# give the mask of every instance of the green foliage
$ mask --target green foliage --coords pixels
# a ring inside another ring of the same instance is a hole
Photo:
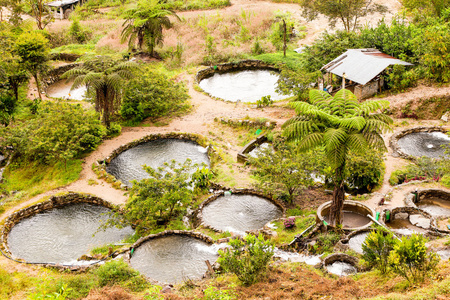
[[[256,188],[274,196],[287,202],[292,203],[295,197],[304,189],[315,184],[312,175],[319,169],[321,156],[311,151],[310,152],[299,154],[295,146],[280,142],[275,149],[269,148],[262,150],[260,155],[256,158],[250,157],[250,163],[256,167],[252,170],[252,174],[257,181]]]
[[[390,88],[395,91],[402,91],[407,88],[415,86],[417,84],[418,76],[417,71],[414,69],[407,70],[405,66],[401,65],[394,65],[388,72],[388,76],[386,80]]]
[[[39,161],[43,163],[48,163],[55,160],[66,162],[73,158],[78,158],[83,154],[92,151],[102,140],[106,133],[105,129],[100,123],[96,114],[85,110],[79,105],[72,105],[65,103],[57,103],[45,102],[35,117],[25,121],[20,126],[8,127],[2,131],[3,138],[0,142],[2,146],[12,146],[14,149],[14,156],[31,161]]]
[[[107,127],[107,137],[111,138],[114,137],[119,136],[121,132],[122,128],[119,124],[115,123],[112,123],[108,129]]]
[[[202,166],[202,168],[197,168],[197,170],[192,174],[191,179],[196,189],[203,190],[207,189],[209,187],[214,176],[214,174],[210,169],[205,166]]]
[[[258,39],[259,38],[256,38],[252,47],[252,54],[256,55],[263,54],[265,52],[260,43]]]
[[[220,256],[218,262],[224,271],[234,273],[244,285],[250,285],[257,282],[258,280],[265,271],[273,255],[273,247],[270,241],[265,241],[262,235],[256,237],[253,235],[247,235],[242,240],[238,238],[232,239],[229,243],[232,249],[220,250],[219,251]]]
[[[418,158],[415,164],[409,164],[401,169],[396,170],[392,172],[389,181],[390,185],[395,185],[410,182],[408,181],[418,180],[433,179],[431,180],[439,181],[446,172],[445,164],[445,160],[438,160],[426,157]]]
[[[145,279],[138,272],[134,270],[126,263],[122,260],[113,260],[102,265],[97,269],[93,271],[98,277],[99,286],[112,286],[117,284],[134,292],[140,292],[146,289],[149,285]]]
[[[189,172],[193,167],[189,158],[184,164],[177,163],[173,160],[170,164],[166,163],[163,168],[154,169],[147,166],[143,166],[151,178],[144,179],[138,182],[134,181],[133,186],[129,193],[129,200],[125,206],[124,211],[124,218],[130,223],[136,225],[136,232],[142,232],[149,229],[157,227],[157,222],[167,224],[169,221],[178,222],[174,217],[181,216],[186,211],[186,207],[190,204],[193,198],[193,194],[190,188],[190,176]],[[123,215],[117,215],[120,219]]]
[[[140,75],[129,81],[125,87],[121,112],[122,117],[134,123],[139,122],[149,117],[156,118],[165,116],[181,112],[186,111],[189,106],[185,101],[189,98],[186,88],[183,83],[176,82],[163,73],[146,67],[140,74]]]
[[[203,290],[204,295],[205,296],[200,299],[205,300],[232,300],[237,299],[237,296],[232,289],[220,289],[214,287],[214,286],[210,286]],[[230,287],[232,288],[235,286],[231,285]]]
[[[274,16],[276,17],[276,21],[271,25],[269,38],[273,46],[279,51],[283,50],[284,42],[284,28],[283,19],[286,25],[286,43],[290,42],[292,35],[292,29],[294,29],[296,25],[294,20],[289,13],[278,13]]]
[[[272,105],[274,101],[272,100],[270,95],[266,96],[263,96],[261,99],[257,100],[257,107],[260,108],[270,106]]]
[[[402,0],[403,5],[406,10],[415,14],[423,14],[430,15],[436,17],[440,17],[445,10],[450,6],[450,0]]]
[[[3,126],[8,126],[9,124],[13,119],[13,115],[16,110],[17,106],[17,101],[15,97],[9,93],[7,92],[2,92],[0,89],[0,124],[5,125]]]
[[[449,188],[450,188],[450,174],[446,174],[442,177],[441,182],[441,184],[446,187]]]
[[[394,237],[392,233],[379,228],[378,230],[370,232],[362,245],[363,253],[363,258],[367,265],[372,268],[373,267],[377,268],[383,275],[387,272],[389,264],[388,258],[390,253],[394,248],[397,241]]]
[[[310,250],[313,253],[317,254],[328,253],[332,253],[335,245],[340,239],[340,234],[337,233],[332,231],[330,231],[326,233],[320,233],[317,237],[316,242],[312,247]]]
[[[90,33],[82,28],[80,24],[78,19],[75,18],[72,22],[71,26],[69,28],[69,33],[68,31],[69,36],[70,36],[79,43],[83,43],[87,41],[89,39],[90,35]]]
[[[393,271],[402,276],[411,283],[421,282],[435,270],[439,260],[437,253],[431,252],[427,253],[427,248],[425,244],[428,241],[420,234],[414,234],[408,237],[403,237],[401,241],[395,245],[393,250],[389,256],[389,262]]]
[[[192,10],[215,9],[219,8],[223,8],[231,5],[231,0],[166,0],[166,7],[170,9],[182,11]]]
[[[362,154],[350,153],[346,165],[346,183],[351,189],[360,192],[370,192],[383,181],[384,168],[383,155],[381,151],[374,150],[370,150]]]

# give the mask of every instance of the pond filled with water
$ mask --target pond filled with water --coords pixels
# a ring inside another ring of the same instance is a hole
[[[266,223],[274,219],[280,218],[283,210],[267,199],[253,195],[233,194],[219,197],[205,206],[202,211],[203,221],[206,224],[218,230],[232,232],[240,234],[244,234],[248,230],[254,230],[262,228]]]
[[[362,245],[364,242],[369,233],[370,232],[365,232],[356,235],[350,238],[348,242],[348,246],[353,250],[358,253],[361,254],[363,253]]]
[[[432,197],[434,198],[427,198],[420,201],[417,205],[419,208],[427,212],[431,215],[435,217],[450,217],[450,201],[444,200],[445,199],[436,198]]]
[[[424,132],[414,133],[408,134],[398,140],[398,145],[400,146],[401,150],[410,155],[419,157],[421,156],[425,156],[433,158],[438,158],[445,155],[445,149],[442,145],[448,145],[450,142],[450,137],[446,134],[442,132],[437,131],[435,132]]]
[[[34,215],[21,221],[12,228],[7,239],[9,249],[14,256],[30,262],[52,263],[71,263],[84,254],[88,254],[90,249],[99,246],[119,241],[134,233],[130,226],[122,229],[113,228],[109,228],[105,231],[96,232],[103,221],[107,220],[108,216],[103,214],[110,212],[109,208],[88,204],[73,204],[60,208],[52,209],[45,212]]]
[[[328,271],[329,272],[336,275],[341,276],[346,276],[350,275],[355,274],[357,273],[357,269],[352,265],[348,263],[339,261],[336,261],[331,264],[325,266]]]
[[[247,154],[248,156],[256,158],[260,156],[268,149],[270,149],[271,153],[273,150],[273,146],[269,143],[265,142],[263,143],[257,147],[256,147]]]
[[[424,229],[413,225],[409,220],[405,219],[393,219],[395,220],[386,223],[386,226],[392,229],[395,233],[404,235],[421,234],[425,234],[427,231]]]
[[[242,102],[255,102],[265,96],[270,95],[272,100],[279,100],[287,98],[288,96],[280,94],[275,91],[279,74],[273,71],[267,70],[245,70],[247,71],[242,71],[223,73],[222,74],[216,73],[212,76],[204,79],[200,81],[199,86],[206,92],[213,96],[226,100],[235,102],[239,100]]]
[[[71,90],[71,88],[73,84],[73,80],[71,81],[61,80],[51,85],[47,88],[47,94],[49,97],[76,100],[83,100],[87,97],[85,95],[87,91],[87,90],[86,86],[82,86],[75,89]]]
[[[204,163],[209,167],[210,163],[206,148],[202,147],[194,142],[189,140],[171,139],[160,139],[152,141],[146,142],[123,152],[113,159],[107,166],[106,171],[113,175],[127,185],[131,186],[131,180],[141,180],[149,177],[142,166],[145,165],[155,168],[162,167],[165,162],[170,163],[172,159],[180,163],[184,163],[187,158],[191,159],[193,164],[195,163],[199,164]]]
[[[343,217],[342,224],[343,228],[357,228],[366,225],[371,222],[371,219],[364,215],[351,211],[345,211],[344,209],[343,213]],[[329,222],[329,218],[328,213],[324,218],[326,222],[330,223]]]
[[[135,249],[134,253],[130,261],[131,266],[149,278],[162,282],[169,283],[177,283],[182,282],[188,279],[201,279],[207,270],[206,259],[212,264],[218,259],[217,249],[217,245],[209,245],[201,240],[186,236],[173,235],[150,240]]]

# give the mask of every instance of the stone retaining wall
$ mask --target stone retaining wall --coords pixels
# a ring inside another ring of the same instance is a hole
[[[45,211],[66,206],[71,204],[84,203],[106,207],[114,210],[118,208],[109,202],[95,196],[88,194],[77,193],[69,192],[70,193],[50,197],[48,200],[39,203],[22,209],[15,212],[8,216],[3,225],[1,232],[1,236],[0,245],[5,253],[11,256],[11,254],[8,248],[7,243],[8,236],[14,225],[15,225],[24,219]]]
[[[241,118],[243,119],[237,119],[219,118],[221,119],[215,118],[214,121],[231,126],[231,127],[235,127],[258,128],[263,128],[272,129],[276,127],[278,122],[274,121],[269,121],[263,122],[256,120]]]
[[[353,256],[347,255],[349,254],[339,253],[335,253],[337,254],[332,254],[325,258],[322,263],[324,267],[325,266],[329,265],[337,261],[340,261],[345,262],[350,264],[359,270],[360,270],[359,265],[359,259]]]
[[[247,162],[249,158],[248,158],[247,154],[259,146],[263,143],[267,141],[267,139],[266,135],[262,135],[251,141],[247,144],[238,152],[237,157],[237,161],[241,163],[243,163]]]
[[[50,70],[42,80],[44,87],[44,91],[52,84],[53,84],[60,80],[61,75],[79,65],[78,63],[71,63],[73,64],[69,64],[58,67],[51,70]]]
[[[373,209],[366,205],[357,201],[349,200],[344,200],[344,209],[361,214],[366,216],[369,211],[373,218],[375,217],[375,213]],[[317,223],[323,223],[324,219],[324,216],[328,214],[328,211],[331,205],[332,201],[328,201],[319,206],[317,210]],[[371,221],[363,226],[355,228],[343,228],[344,231],[350,231],[363,229],[369,227],[374,223]],[[333,226],[327,225],[331,227]]]
[[[279,69],[274,67],[274,66],[266,63],[259,60],[243,60],[236,63],[231,63],[217,64],[219,65],[209,67],[198,72],[195,78],[198,84],[202,80],[209,77],[213,76],[216,72],[220,74],[234,71],[246,70],[265,69],[279,72]]]
[[[212,230],[216,232],[222,232],[222,231],[203,223],[203,218],[202,211],[204,207],[213,201],[222,196],[224,196],[225,191],[222,190],[217,192],[213,195],[209,197],[201,203],[196,211],[193,215],[195,215],[197,220],[199,221],[201,226]],[[286,209],[284,204],[277,200],[267,196],[260,192],[252,189],[235,189],[229,191],[233,194],[244,195],[252,195],[267,199],[277,206],[282,210],[283,215],[284,217]]]
[[[433,132],[437,131],[445,133],[447,132],[446,128],[434,126],[436,127],[425,127],[421,126],[423,127],[418,127],[407,129],[397,133],[393,134],[389,140],[389,145],[393,151],[393,153],[397,155],[402,158],[415,161],[417,158],[414,156],[408,154],[401,150],[400,146],[398,144],[398,140],[403,137],[407,135],[412,133],[427,132]]]
[[[198,239],[208,244],[214,244],[214,240],[210,237],[204,234],[199,232],[180,230],[166,230],[166,231],[155,234],[151,234],[141,238],[136,241],[130,248],[130,249],[134,248],[138,248],[140,246],[144,243],[154,239],[163,237],[168,236],[177,235],[186,236]]]
[[[80,59],[81,55],[69,53],[53,53],[49,55],[49,59],[52,60],[57,60],[64,61],[75,62],[79,57]]]

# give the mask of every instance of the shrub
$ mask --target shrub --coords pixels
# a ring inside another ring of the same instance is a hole
[[[270,106],[272,105],[274,101],[272,100],[270,95],[266,95],[268,96],[264,96],[259,100],[257,100],[257,106],[258,108]]]
[[[179,112],[186,110],[189,106],[186,102],[189,96],[185,87],[182,83],[178,83],[170,79],[163,73],[147,68],[140,75],[129,81],[125,87],[121,110],[121,114],[124,119],[133,122],[139,122],[149,117],[156,118]]]
[[[392,233],[381,229],[376,231],[372,231],[366,238],[362,245],[363,253],[363,258],[369,267],[374,267],[378,269],[383,275],[387,272],[389,264],[388,258],[390,253],[393,249],[396,243],[397,242]]]
[[[197,168],[197,170],[192,174],[191,179],[196,188],[202,190],[206,189],[209,187],[214,176],[213,172],[208,168],[206,166],[202,166],[202,168]]]
[[[107,286],[112,286],[118,284],[129,289],[134,292],[139,292],[144,290],[148,285],[147,281],[136,271],[132,269],[129,265],[122,260],[116,260],[105,263],[93,272],[98,276],[98,278],[100,287]]]
[[[403,237],[401,241],[395,245],[393,250],[389,256],[389,262],[393,271],[407,279],[409,283],[422,282],[424,281],[425,277],[435,270],[439,260],[437,253],[431,252],[427,253],[427,249],[425,245],[427,241],[421,234],[414,234],[409,237]]]
[[[222,289],[218,289],[212,286],[207,287],[204,291],[203,289],[204,297],[201,299],[208,300],[232,300],[237,298],[233,290]]]
[[[327,253],[331,253],[336,243],[340,240],[340,236],[338,233],[329,231],[331,232],[326,233],[322,233],[318,235],[316,242],[310,251],[316,254]]]
[[[234,273],[243,284],[247,286],[256,282],[265,271],[269,262],[274,254],[273,249],[273,244],[269,241],[265,241],[262,235],[257,236],[251,235],[247,235],[241,240],[238,238],[232,239],[229,243],[232,249],[219,250],[220,257],[219,257],[218,262],[224,271]]]
[[[362,192],[369,192],[375,187],[382,181],[382,177],[384,173],[384,165],[381,151],[371,150],[364,153],[364,155],[360,155],[352,153],[347,161],[346,166],[346,181],[349,187],[354,190]]]
[[[284,220],[284,225],[286,229],[291,229],[295,227],[296,226],[295,222],[295,218],[293,217],[291,217]]]

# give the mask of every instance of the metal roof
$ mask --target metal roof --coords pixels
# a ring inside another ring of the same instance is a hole
[[[65,5],[68,5],[77,3],[81,1],[82,0],[59,0],[57,1],[50,2],[45,4],[48,6],[57,7],[61,7]]]
[[[347,51],[332,61],[321,68],[321,70],[325,70],[341,77],[342,77],[345,72],[345,78],[360,84],[364,85],[373,79],[389,66],[397,64],[404,65],[412,65],[411,63],[405,62],[383,53],[376,49],[348,49]]]

